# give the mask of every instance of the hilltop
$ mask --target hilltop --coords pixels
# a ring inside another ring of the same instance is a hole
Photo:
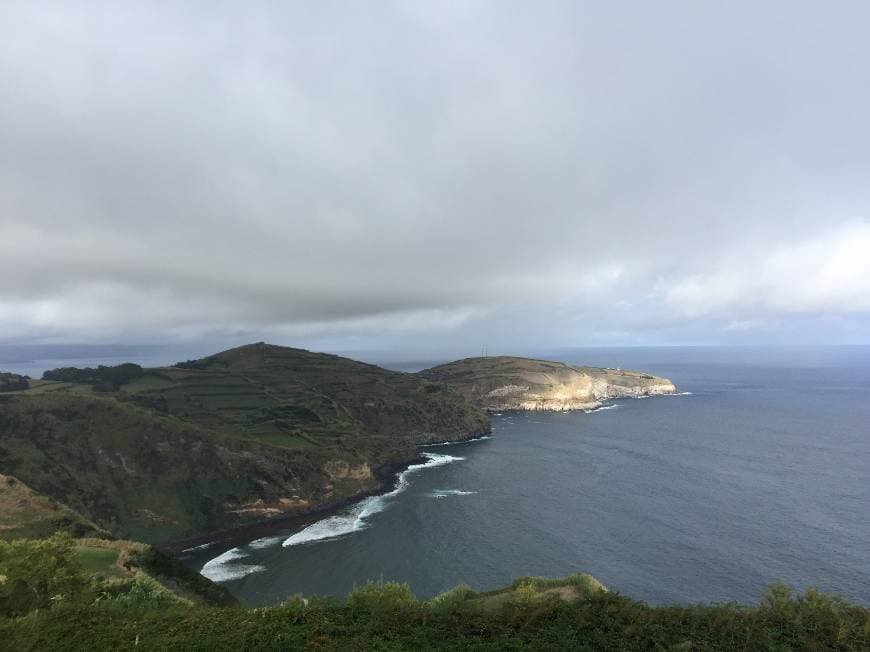
[[[639,372],[616,369],[573,366],[557,362],[505,356],[469,358],[438,366],[421,372],[422,376],[430,380],[440,382],[454,389],[476,405],[489,411],[512,410],[566,410],[589,409],[599,406],[606,399],[675,393],[676,389],[671,380]]]

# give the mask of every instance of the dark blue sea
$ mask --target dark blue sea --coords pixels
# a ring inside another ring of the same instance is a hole
[[[681,602],[756,602],[767,585],[780,580],[801,589],[812,585],[870,605],[870,347],[770,348],[696,348],[580,349],[537,353],[566,362],[644,370],[673,379],[682,395],[615,401],[603,410],[587,413],[504,413],[493,418],[493,436],[475,442],[423,448],[428,462],[403,474],[394,493],[366,500],[301,532],[283,532],[230,549],[214,546],[187,554],[189,562],[251,604],[274,603],[296,593],[341,595],[370,579],[408,581],[417,597],[428,597],[463,582],[480,591],[502,586],[521,575],[558,576],[587,571],[612,589],[654,604]],[[392,367],[413,370],[427,365],[392,363]]]

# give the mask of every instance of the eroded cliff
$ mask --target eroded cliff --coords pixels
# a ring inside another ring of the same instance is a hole
[[[516,357],[491,357],[468,358],[422,371],[421,375],[428,379],[446,384],[480,407],[491,411],[512,410],[546,410],[561,411],[595,408],[607,399],[675,393],[676,389],[670,380],[644,373],[617,369],[571,366],[563,363]]]

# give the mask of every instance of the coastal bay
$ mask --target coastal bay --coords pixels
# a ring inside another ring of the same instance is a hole
[[[605,357],[669,376],[684,393],[641,400],[619,398],[595,412],[507,412],[492,416],[493,436],[471,443],[421,448],[456,459],[412,474],[405,489],[364,517],[357,529],[335,530],[334,537],[283,546],[300,528],[264,532],[260,549],[235,541],[245,556],[234,563],[264,568],[222,583],[249,604],[270,603],[297,592],[341,596],[372,577],[409,582],[418,597],[428,597],[463,582],[480,591],[503,586],[519,575],[559,576],[586,571],[611,588],[658,605],[687,600],[755,602],[765,587],[779,579],[801,588],[813,585],[870,604],[870,578],[860,560],[870,538],[870,525],[860,509],[868,454],[862,428],[867,419],[867,349],[854,351],[854,359],[823,351],[802,351],[800,356],[767,351],[675,352],[662,349],[575,352],[573,357],[598,362]],[[218,547],[196,553],[189,561],[197,569],[224,551]]]

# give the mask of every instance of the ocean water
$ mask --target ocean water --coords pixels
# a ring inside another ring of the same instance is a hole
[[[463,582],[480,591],[502,586],[522,575],[558,576],[587,571],[613,589],[651,603],[731,601],[755,603],[766,586],[779,580],[800,588],[815,586],[870,605],[870,349],[861,347],[767,349],[622,349],[549,352],[548,357],[578,363],[641,369],[673,378],[683,395],[621,400],[593,413],[506,413],[493,417],[493,436],[474,442],[425,448],[429,463],[404,474],[392,494],[368,499],[301,532],[280,534],[231,549],[205,549],[190,553],[189,562],[251,604],[273,603],[296,593],[341,595],[370,579],[408,581],[417,597],[429,597]]]
[[[296,593],[340,595],[371,579],[408,581],[417,597],[428,597],[463,582],[480,591],[503,586],[519,575],[561,576],[573,572],[589,572],[611,588],[654,604],[721,601],[756,602],[766,585],[780,580],[801,588],[813,585],[870,605],[870,347],[799,348],[630,348],[538,352],[537,356],[577,363],[638,369],[672,378],[683,395],[623,400],[591,413],[505,413],[493,417],[493,436],[468,443],[422,448],[427,460],[403,473],[391,493],[365,500],[302,531],[282,532],[229,549],[215,545],[186,553],[187,563],[223,584],[249,604],[274,603]],[[0,349],[0,370],[32,371],[69,364],[113,364],[127,360],[158,365],[206,352],[137,350],[53,351],[51,358]],[[411,371],[428,364],[391,362],[391,366]]]

